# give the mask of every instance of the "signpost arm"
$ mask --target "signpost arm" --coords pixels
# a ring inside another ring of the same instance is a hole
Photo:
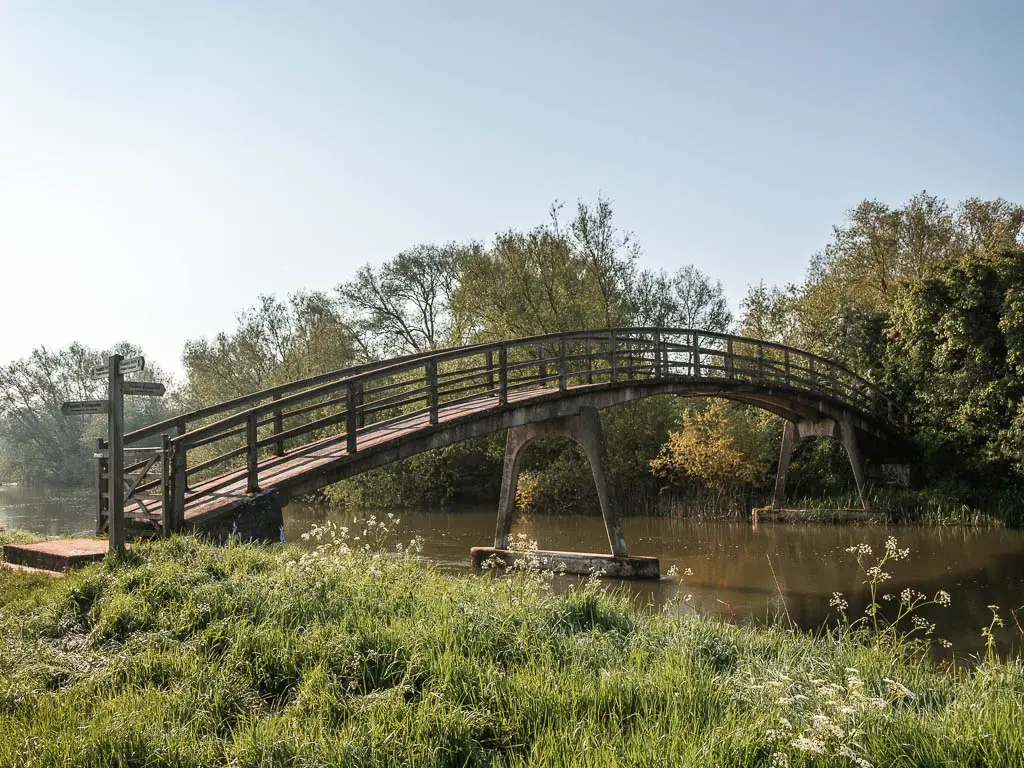
[[[108,426],[108,522],[110,551],[122,552],[125,545],[123,461],[123,435],[124,429],[123,398],[121,387],[123,377],[119,367],[122,359],[122,355],[114,354],[108,358],[108,399],[109,403]]]

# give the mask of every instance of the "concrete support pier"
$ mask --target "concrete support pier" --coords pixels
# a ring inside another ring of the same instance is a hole
[[[476,569],[492,558],[506,566],[526,557],[545,570],[560,570],[565,573],[586,575],[598,571],[609,577],[628,578],[659,578],[659,561],[655,558],[629,556],[620,515],[612,504],[611,479],[599,413],[595,407],[584,406],[575,414],[513,427],[508,429],[494,547],[476,547],[471,550],[471,564]],[[542,550],[526,552],[508,550],[510,532],[516,513],[516,492],[525,449],[536,439],[549,436],[563,436],[572,439],[582,447],[591,467],[611,555]]]
[[[191,525],[186,521],[185,529],[219,543],[224,543],[230,540],[249,543],[274,543],[282,540],[283,522],[282,505],[277,494],[270,490],[247,496],[242,503],[228,509],[221,514],[206,517],[201,520],[201,525]]]
[[[856,439],[854,428],[850,418],[846,417],[838,420],[827,418],[812,420],[801,420],[798,424],[789,420],[785,423],[772,505],[773,509],[782,509],[785,505],[785,490],[788,473],[795,445],[801,439],[812,437],[827,437],[840,440],[847,454],[852,470],[859,499],[864,512],[870,511],[866,495],[867,485],[864,461]]]
[[[620,517],[612,507],[610,473],[599,413],[595,407],[582,407],[577,414],[510,428],[507,433],[506,446],[494,547],[503,550],[508,548],[509,535],[516,512],[516,493],[524,451],[536,439],[549,436],[564,436],[576,441],[583,449],[590,463],[612,556],[619,558],[629,557]]]

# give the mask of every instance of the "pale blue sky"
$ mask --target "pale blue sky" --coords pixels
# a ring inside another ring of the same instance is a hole
[[[366,261],[378,262],[415,243],[490,238],[497,230],[540,224],[552,199],[610,197],[620,224],[636,233],[647,265],[669,269],[691,262],[722,281],[735,307],[749,283],[796,281],[846,209],[867,196],[898,203],[923,188],[955,201],[970,195],[1024,200],[1024,3],[1018,2],[442,2],[66,2],[0,0],[0,364],[40,344],[61,345],[75,338],[96,347],[129,337],[167,367],[177,369],[184,339],[227,329],[258,293],[333,287]]]

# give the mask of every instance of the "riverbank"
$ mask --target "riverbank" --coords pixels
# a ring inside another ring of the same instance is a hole
[[[1020,765],[1024,730],[1024,669],[1018,661],[941,668],[907,644],[840,633],[816,636],[779,627],[746,629],[707,619],[652,612],[591,582],[556,595],[547,577],[527,570],[502,579],[445,575],[413,558],[354,554],[328,534],[318,549],[205,546],[185,537],[157,543],[60,579],[37,582],[1,608],[0,765],[489,765],[885,765],[889,764]],[[382,543],[372,526],[353,546]]]

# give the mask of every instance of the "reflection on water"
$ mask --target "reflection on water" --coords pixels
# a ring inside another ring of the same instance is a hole
[[[95,507],[93,491],[87,488],[51,489],[30,488],[14,485],[0,485],[0,528],[20,528],[44,536],[93,535],[95,530]]]
[[[623,584],[642,604],[665,605],[680,592],[693,595],[693,604],[703,611],[744,621],[773,619],[785,609],[796,624],[816,629],[829,619],[829,599],[833,591],[845,592],[854,616],[864,610],[864,590],[847,547],[866,541],[879,553],[891,534],[912,551],[910,560],[895,564],[887,591],[897,592],[908,586],[930,595],[942,588],[953,596],[950,608],[932,610],[924,615],[937,623],[938,634],[952,641],[958,654],[976,652],[981,648],[980,629],[990,621],[989,604],[1000,605],[1008,625],[1000,634],[1003,650],[1022,650],[1021,635],[1008,611],[1024,605],[1024,530],[923,527],[880,528],[844,526],[763,524],[757,530],[740,523],[699,523],[675,519],[640,517],[625,519],[625,531],[632,554],[658,556],[664,573],[672,566],[694,572],[679,582],[665,578],[656,582],[627,582]],[[495,509],[476,508],[452,511],[403,511],[397,537],[403,541],[422,535],[425,556],[448,570],[467,570],[469,547],[493,543]],[[0,485],[0,527],[21,527],[42,535],[93,534],[94,514],[91,489],[45,490]],[[599,518],[537,516],[517,523],[513,531],[524,533],[543,548],[601,552],[609,550]],[[347,525],[354,515],[295,503],[285,510],[285,539],[295,542],[315,522],[331,519]]]
[[[989,603],[1001,606],[1008,625],[1001,637],[1003,650],[1022,650],[1021,636],[1008,612],[1024,604],[1024,530],[923,527],[884,528],[824,525],[763,524],[756,530],[745,524],[639,517],[623,521],[631,553],[659,557],[663,574],[675,565],[681,573],[690,568],[692,575],[652,582],[628,582],[624,584],[639,602],[660,607],[680,594],[693,594],[692,605],[705,612],[742,621],[773,620],[785,610],[798,626],[815,629],[830,619],[829,599],[835,590],[846,594],[852,616],[863,613],[866,592],[847,547],[866,542],[879,554],[888,536],[896,535],[901,547],[911,549],[910,559],[892,565],[893,578],[884,591],[896,593],[907,587],[932,595],[941,588],[953,595],[951,607],[930,609],[921,614],[937,623],[936,634],[953,642],[955,653],[974,653],[982,648],[980,629],[990,621]],[[469,547],[493,544],[495,513],[491,508],[450,511],[406,511],[400,514],[399,540],[424,537],[424,556],[450,570],[467,570]],[[516,523],[512,533],[522,532],[545,549],[605,552],[609,549],[600,519],[570,516],[536,516]],[[285,509],[285,539],[295,542],[312,524],[329,518],[346,525],[357,515],[296,504]]]

